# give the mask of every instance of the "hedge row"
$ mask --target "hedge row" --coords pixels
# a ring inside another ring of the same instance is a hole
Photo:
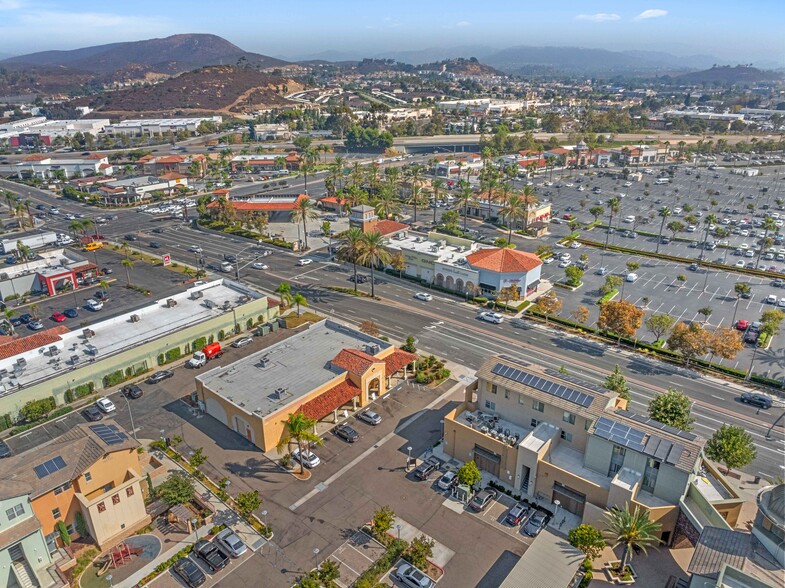
[[[73,411],[73,407],[69,406],[65,406],[52,411],[44,418],[14,427],[10,432],[10,436],[16,435],[46,422],[53,420]]]
[[[72,389],[67,390],[65,396],[65,402],[70,403],[89,395],[93,393],[95,388],[94,384],[92,381],[85,384],[82,384]]]
[[[158,359],[158,365],[162,366],[172,362],[180,358],[182,354],[180,347],[176,347],[168,350],[163,354],[159,354]]]
[[[260,240],[266,243],[289,249],[293,249],[293,244],[284,240],[265,236],[249,230],[236,227],[232,227],[224,223],[217,221],[202,219],[198,223],[203,227],[212,230],[218,231],[258,241]]]

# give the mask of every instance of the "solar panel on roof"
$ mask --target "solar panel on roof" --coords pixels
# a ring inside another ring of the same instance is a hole
[[[654,455],[655,459],[663,460],[667,457],[673,445],[670,441],[663,440],[658,447]]]
[[[39,479],[43,478],[58,471],[66,466],[64,459],[60,456],[56,456],[56,457],[34,467],[34,471]]]
[[[679,444],[674,444],[669,453],[666,459],[666,463],[673,464],[673,465],[677,464],[681,456],[685,449]]]
[[[111,445],[120,443],[127,439],[127,436],[119,431],[116,426],[112,425],[109,426],[101,424],[96,425],[90,425],[89,427],[102,441],[108,445]]]
[[[644,453],[647,455],[652,456],[656,453],[657,448],[662,440],[660,437],[654,436],[650,436],[644,448]]]
[[[491,369],[492,373],[523,384],[586,408],[590,406],[593,400],[592,396],[562,385],[556,382],[533,375],[500,363],[498,363]]]

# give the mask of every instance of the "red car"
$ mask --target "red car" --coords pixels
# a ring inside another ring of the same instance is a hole
[[[573,215],[568,213],[566,214],[564,214],[562,218],[565,220],[571,220],[573,219]]]
[[[736,328],[740,331],[745,331],[749,328],[750,324],[749,321],[743,319],[739,319],[736,324]]]
[[[55,312],[51,315],[50,319],[54,321],[59,323],[65,321],[67,317],[63,314],[59,312]]]

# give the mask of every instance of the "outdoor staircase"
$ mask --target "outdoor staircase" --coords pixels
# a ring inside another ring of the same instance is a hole
[[[39,586],[35,574],[28,564],[20,545],[16,544],[9,549],[9,555],[12,561],[12,565],[19,584],[21,588],[38,588]]]
[[[521,487],[522,489],[522,495],[527,495],[528,493],[528,489],[530,473],[531,470],[527,468],[525,476]]]

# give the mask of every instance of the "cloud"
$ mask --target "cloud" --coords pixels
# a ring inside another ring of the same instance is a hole
[[[635,17],[634,16],[633,20],[637,21],[655,18],[663,17],[668,14],[668,10],[658,9],[647,9]]]
[[[463,28],[471,26],[471,23],[468,21],[460,21],[455,24],[456,29],[457,28]]]
[[[613,13],[597,13],[595,14],[580,14],[575,17],[578,20],[582,20],[594,22],[599,22],[616,21],[621,19],[620,15]]]
[[[22,3],[17,0],[0,0],[0,11],[7,11],[16,10],[22,7]]]

